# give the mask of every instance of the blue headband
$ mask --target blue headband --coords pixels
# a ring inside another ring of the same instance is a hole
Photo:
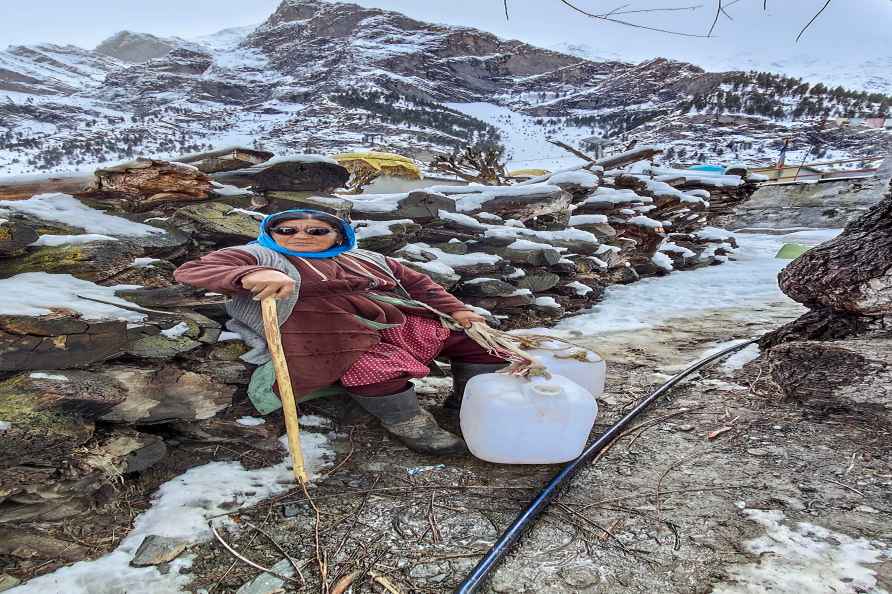
[[[290,250],[276,242],[268,233],[268,228],[277,221],[288,220],[290,215],[297,213],[308,215],[323,215],[322,220],[328,220],[336,217],[326,212],[310,209],[294,209],[267,215],[260,224],[260,231],[256,243],[279,253],[291,256],[315,259],[330,258],[353,249],[357,246],[354,230],[348,222],[337,218],[344,239],[343,243],[319,252],[298,252]]]

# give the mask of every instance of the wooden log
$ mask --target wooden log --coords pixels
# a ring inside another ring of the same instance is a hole
[[[175,202],[186,202],[206,199],[212,188],[211,180],[208,175],[189,165],[165,161],[139,158],[134,161],[95,171],[95,181],[81,195],[97,200],[107,201],[129,211],[141,211],[148,210],[157,205]]]
[[[0,200],[18,200],[27,199],[39,194],[48,193],[57,193],[75,194],[84,190],[95,178],[91,175],[78,174],[65,176],[41,175],[28,175],[0,178]]]
[[[212,174],[217,182],[243,187],[250,187],[259,192],[272,191],[311,192],[330,193],[346,184],[349,178],[348,170],[334,161],[313,155],[307,155],[271,160],[243,169]]]
[[[892,314],[892,192],[866,213],[848,225],[839,236],[810,250],[789,264],[779,275],[779,284],[783,292],[793,299],[811,308],[828,307],[835,310],[871,316],[886,316]]]
[[[229,147],[221,149],[186,155],[177,158],[173,161],[189,164],[208,174],[242,169],[266,162],[273,157],[274,153],[266,151],[241,147]]]
[[[606,170],[620,168],[626,165],[640,161],[650,159],[664,150],[653,146],[642,146],[633,149],[595,161],[595,165],[602,167]]]
[[[5,258],[17,256],[25,252],[27,246],[38,239],[38,234],[34,228],[19,221],[0,219],[0,258]]]
[[[70,311],[60,310],[54,313],[37,317],[8,315],[0,316],[0,371],[32,370],[49,368],[62,369],[82,367],[105,360],[122,352],[128,341],[126,322],[112,321],[82,320],[80,314]]]

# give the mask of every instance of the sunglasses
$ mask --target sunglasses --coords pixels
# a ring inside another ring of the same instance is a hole
[[[287,236],[295,235],[301,232],[311,236],[321,237],[335,232],[335,230],[331,228],[313,227],[302,230],[298,228],[288,227],[274,227],[270,229],[271,233]]]

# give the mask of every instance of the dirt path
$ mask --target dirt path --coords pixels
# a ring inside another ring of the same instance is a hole
[[[761,370],[752,365],[742,369],[712,368],[699,381],[685,384],[639,421],[648,424],[617,443],[597,465],[584,469],[482,590],[493,592],[881,592],[892,587],[890,501],[889,427],[847,411],[821,416],[780,401]],[[361,571],[353,592],[383,591],[368,580],[369,569],[387,578],[402,592],[449,592],[558,467],[490,465],[469,457],[444,460],[416,456],[390,439],[341,400],[316,404],[311,412],[335,418],[342,466],[310,492],[320,512],[319,557],[324,557],[329,583],[352,571]],[[760,334],[799,314],[798,305],[778,301],[753,309],[724,309],[674,319],[652,329],[592,337],[591,342],[610,362],[608,385],[594,434],[600,433],[632,404],[673,373],[721,342]],[[308,591],[319,591],[315,514],[296,490],[233,516],[261,527],[294,558],[303,561]],[[259,573],[239,562],[223,577],[233,560],[214,542],[196,549],[193,587],[230,593]],[[266,566],[283,558],[268,539],[247,528],[226,536],[243,554]],[[424,398],[445,424],[454,423],[435,406],[446,394],[442,389]],[[441,463],[447,466],[410,476],[406,470]],[[724,431],[713,440],[706,437],[712,431]],[[759,566],[754,550],[765,552]]]

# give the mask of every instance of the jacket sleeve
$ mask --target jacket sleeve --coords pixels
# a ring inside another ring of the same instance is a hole
[[[387,258],[387,262],[396,277],[413,299],[423,302],[444,313],[450,314],[462,310],[471,310],[468,306],[452,295],[426,275],[401,264],[392,258]]]
[[[196,260],[186,262],[174,272],[174,278],[178,282],[222,293],[229,293],[248,292],[241,285],[241,278],[255,271],[269,269],[268,267],[258,266],[255,257],[240,250],[224,249],[212,252]]]

